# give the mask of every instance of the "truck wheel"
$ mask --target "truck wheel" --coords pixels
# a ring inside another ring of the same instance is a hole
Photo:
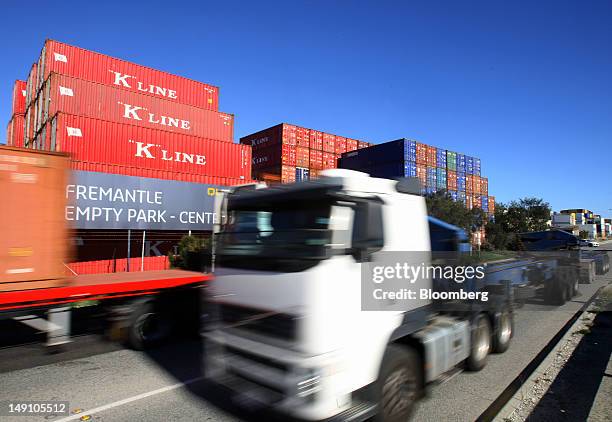
[[[377,395],[376,399],[379,405],[380,412],[375,417],[376,422],[405,422],[409,417],[420,394],[422,387],[419,365],[420,359],[417,353],[413,349],[392,344],[387,347],[377,383]]]
[[[157,344],[166,338],[170,331],[169,322],[156,310],[152,302],[148,301],[134,304],[133,309],[128,324],[128,331],[127,342],[128,346],[136,350],[143,350]]]
[[[496,353],[502,353],[506,351],[509,347],[513,332],[513,317],[511,313],[506,307],[501,313],[497,321],[497,325],[493,339],[493,351]]]
[[[471,371],[479,371],[487,364],[487,357],[491,350],[491,326],[488,318],[484,315],[480,313],[474,322],[471,332],[471,350],[470,355],[466,361],[467,369]]]

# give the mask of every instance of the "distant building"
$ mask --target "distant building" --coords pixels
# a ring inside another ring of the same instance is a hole
[[[601,217],[601,215],[595,214],[591,211],[587,209],[568,209],[562,210],[558,213],[554,213],[552,217],[552,226],[577,235],[581,232],[587,232],[590,239],[601,238],[605,239],[612,236],[612,219],[606,219]]]

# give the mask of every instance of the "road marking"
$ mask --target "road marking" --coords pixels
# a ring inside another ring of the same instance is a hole
[[[171,391],[204,379],[204,377],[199,377],[190,379],[184,382],[178,383],[164,387],[114,402],[88,410],[84,409],[79,413],[60,419],[55,420],[52,422],[66,422],[79,419],[85,415],[91,415],[120,406],[136,401],[156,395]]]

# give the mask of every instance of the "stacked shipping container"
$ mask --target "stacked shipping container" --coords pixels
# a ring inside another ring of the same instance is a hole
[[[403,138],[398,140],[375,145],[366,149],[343,154],[339,162],[339,167],[366,172],[374,176],[388,178],[411,177],[418,177],[422,185],[422,193],[427,194],[446,189],[454,200],[460,201],[469,208],[476,207],[481,208],[491,216],[494,211],[494,201],[488,195],[488,179],[481,176],[481,161],[477,158],[431,146],[412,140]]]
[[[27,81],[22,83],[24,96],[22,134],[24,146],[37,149],[69,152],[72,156],[72,167],[76,169],[148,177],[227,185],[239,184],[249,180],[251,162],[250,149],[233,142],[233,115],[218,111],[218,91],[217,87],[47,39],[37,62],[31,68]],[[9,130],[15,132],[12,125]]]
[[[246,136],[240,139],[240,143],[252,146],[252,178],[272,182],[280,182],[285,183],[303,180],[317,177],[319,171],[337,167],[336,159],[343,153],[369,147],[368,143],[290,124],[283,123]]]
[[[234,116],[219,111],[217,87],[54,41],[47,40],[37,61],[30,69],[27,80],[16,82],[13,98],[13,116],[7,128],[9,144],[38,149],[70,153],[72,169],[150,178],[175,180],[220,186],[237,185],[251,180],[251,147],[233,143]],[[90,252],[77,252],[92,259],[110,258],[101,251],[104,242],[90,241],[87,248]],[[309,139],[298,132],[294,136],[306,149],[306,156],[301,149],[296,160],[309,162]],[[91,238],[109,239],[126,235],[110,229],[102,237],[92,234]],[[80,236],[87,236],[100,230],[79,229]],[[111,247],[112,256],[121,251]]]
[[[12,109],[11,118],[7,125],[7,145],[12,146],[23,147],[24,143],[23,137],[24,133],[26,100],[26,81],[17,80],[14,84],[12,94]]]

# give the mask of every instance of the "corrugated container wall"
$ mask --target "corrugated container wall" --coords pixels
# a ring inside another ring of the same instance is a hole
[[[16,80],[13,87],[12,100],[12,114],[25,114],[26,91],[27,81]]]
[[[70,168],[73,170],[96,172],[141,177],[180,181],[194,183],[228,186],[238,185],[253,182],[249,179],[232,178],[213,175],[208,175],[189,173],[178,173],[169,171],[110,164],[82,162],[78,161],[70,161]]]
[[[457,153],[451,151],[447,151],[447,158],[446,156],[447,163],[447,167],[448,169],[453,171],[457,171]]]
[[[25,120],[23,114],[15,114],[8,123],[7,128],[7,137],[6,141],[8,146],[20,147],[24,147],[24,128]]]
[[[36,87],[39,89],[52,73],[56,73],[86,80],[164,99],[172,102],[190,105],[195,107],[218,111],[218,87],[161,71],[109,56],[52,40],[47,40],[38,61],[38,71]]]
[[[26,85],[26,102],[25,106],[28,107],[32,101],[36,98],[37,70],[37,63],[34,63],[31,68],[27,78]]]
[[[52,74],[45,83],[36,103],[36,132],[43,126],[45,122],[59,112],[124,123],[189,135],[230,142],[233,138],[233,115],[203,109],[158,98],[128,91],[97,83],[56,74]],[[28,136],[29,140],[35,133]]]
[[[60,154],[44,153],[20,148],[0,147],[0,165],[5,171],[0,172],[0,190],[5,198],[0,209],[0,221],[4,222],[0,242],[1,257],[0,262],[0,291],[57,287],[66,283],[63,262],[69,262],[70,256],[67,225],[64,216],[66,202],[64,190],[69,176],[67,170],[68,158]]]
[[[124,166],[133,168],[137,173],[144,170],[226,177],[248,180],[251,178],[251,148],[243,145],[172,133],[125,124],[65,114],[59,114],[47,124],[34,143],[38,149],[66,152],[71,154],[72,161]]]

